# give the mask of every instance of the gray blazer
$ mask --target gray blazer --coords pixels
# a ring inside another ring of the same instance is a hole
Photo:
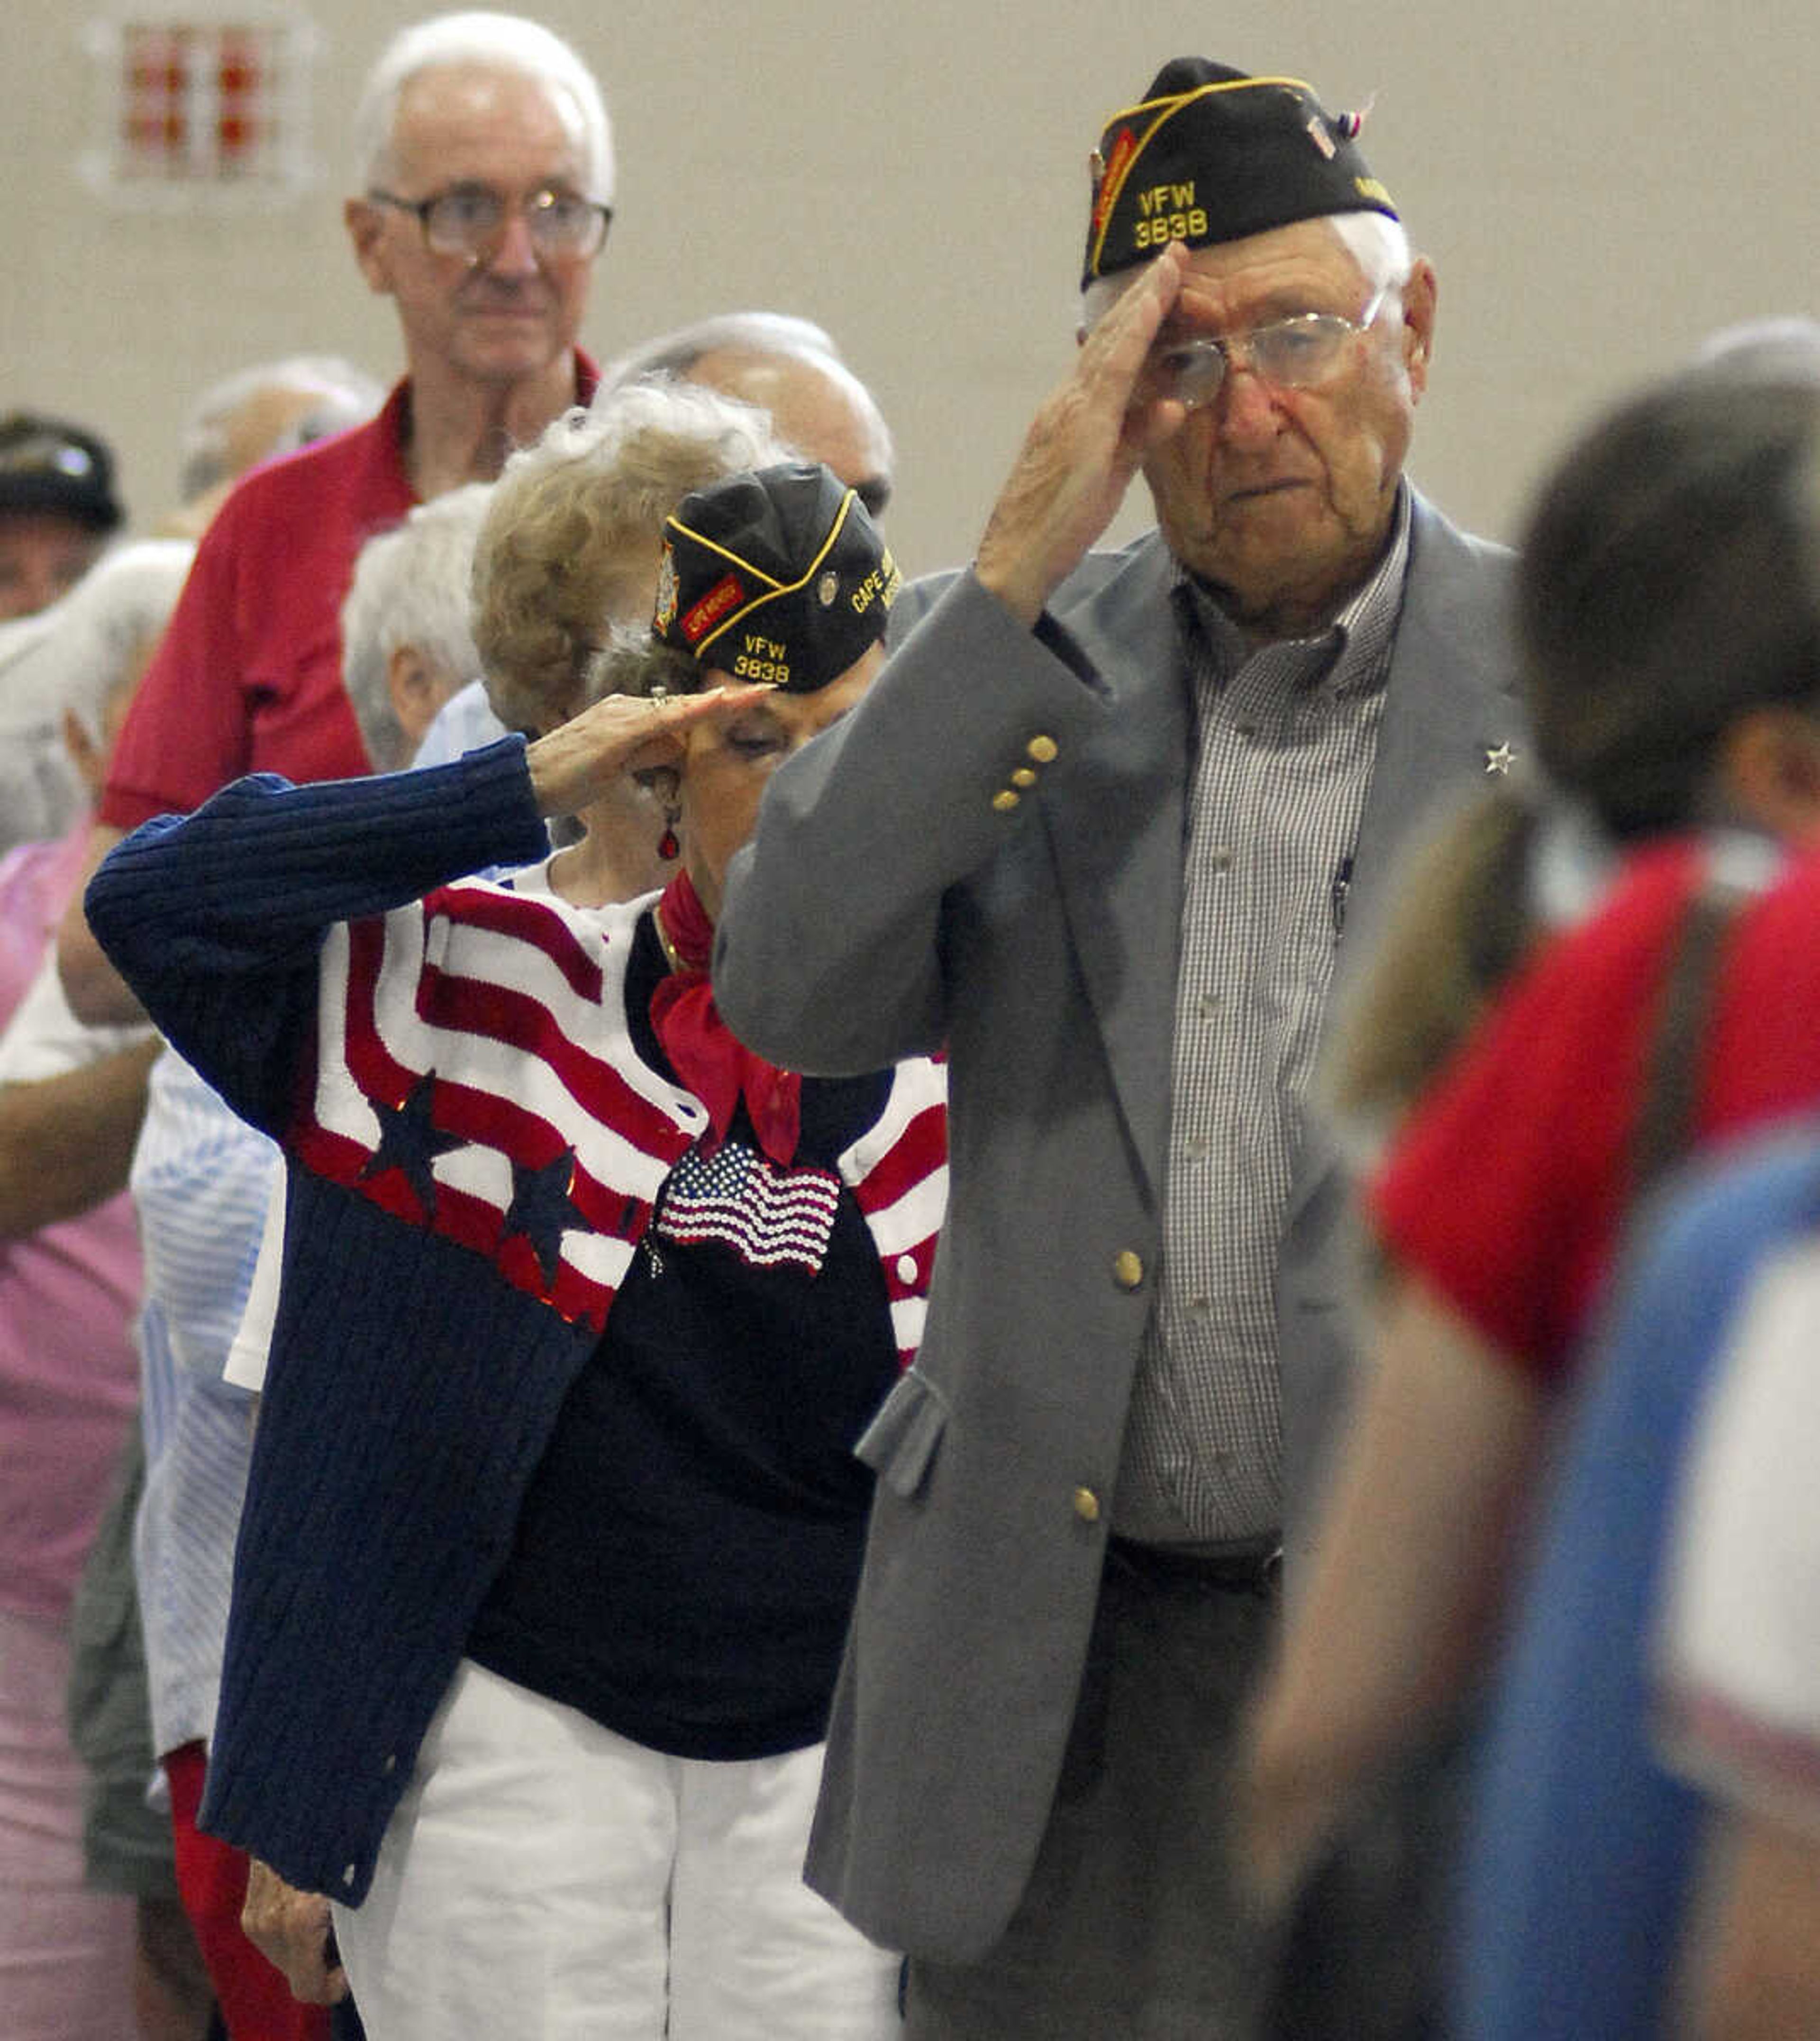
[[[1127,1403],[1161,1241],[1189,726],[1165,547],[1154,533],[1120,553],[1092,555],[1060,589],[1037,632],[1024,631],[968,576],[948,585],[856,711],[777,773],[731,879],[714,967],[718,1001],[733,1027],[765,1055],[810,1072],[857,1072],[947,1045],[951,1085],[951,1192],[921,1349],[860,1445],[879,1479],[864,1571],[834,1711],[809,1880],[874,1940],[941,1961],[972,1960],[1000,1936],[1024,1887],[1051,1803],[1093,1616]],[[1410,572],[1349,902],[1349,930],[1372,918],[1392,852],[1438,792],[1484,776],[1487,751],[1518,734],[1503,619],[1509,555],[1458,532],[1417,498]],[[1309,1474],[1345,1373],[1343,1184],[1336,1158],[1317,1136],[1307,1143],[1292,1193],[1279,1268],[1282,1383],[1292,1508]]]

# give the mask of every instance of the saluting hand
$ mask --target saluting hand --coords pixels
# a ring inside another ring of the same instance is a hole
[[[763,685],[729,685],[697,693],[657,697],[608,695],[528,746],[526,757],[538,811],[545,816],[575,814],[587,807],[628,772],[677,765],[684,756],[684,731],[694,721],[735,713],[772,691]]]
[[[1151,451],[1181,427],[1186,407],[1173,399],[1145,404],[1135,402],[1140,375],[1158,330],[1178,296],[1187,258],[1184,246],[1171,243],[1095,326],[1081,346],[1074,372],[1040,408],[986,528],[975,563],[976,578],[1024,623],[1033,625],[1049,597],[1112,521],[1133,476]]]

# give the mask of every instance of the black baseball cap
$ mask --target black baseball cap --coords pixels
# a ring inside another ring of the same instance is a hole
[[[123,522],[124,513],[114,493],[113,457],[108,446],[95,435],[61,419],[17,410],[0,418],[0,512],[40,513],[66,517],[100,534],[112,532]]]

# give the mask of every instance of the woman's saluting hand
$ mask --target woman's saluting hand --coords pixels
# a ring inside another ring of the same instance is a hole
[[[681,765],[684,750],[681,733],[692,722],[735,713],[773,691],[763,685],[740,685],[662,697],[611,694],[586,708],[570,720],[531,743],[525,755],[538,811],[545,816],[576,814],[588,807],[627,773]]]

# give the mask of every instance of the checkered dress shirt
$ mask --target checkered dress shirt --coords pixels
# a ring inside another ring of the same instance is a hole
[[[1113,1513],[1119,1533],[1150,1543],[1216,1547],[1273,1535],[1280,1523],[1280,1423],[1274,1278],[1278,1244],[1337,948],[1353,854],[1371,778],[1408,555],[1410,512],[1404,490],[1390,548],[1371,580],[1319,635],[1253,647],[1202,587],[1180,570],[1174,592],[1195,731],[1184,849],[1185,887],[1176,1002],[1164,1244],[1154,1307],[1141,1348]]]

